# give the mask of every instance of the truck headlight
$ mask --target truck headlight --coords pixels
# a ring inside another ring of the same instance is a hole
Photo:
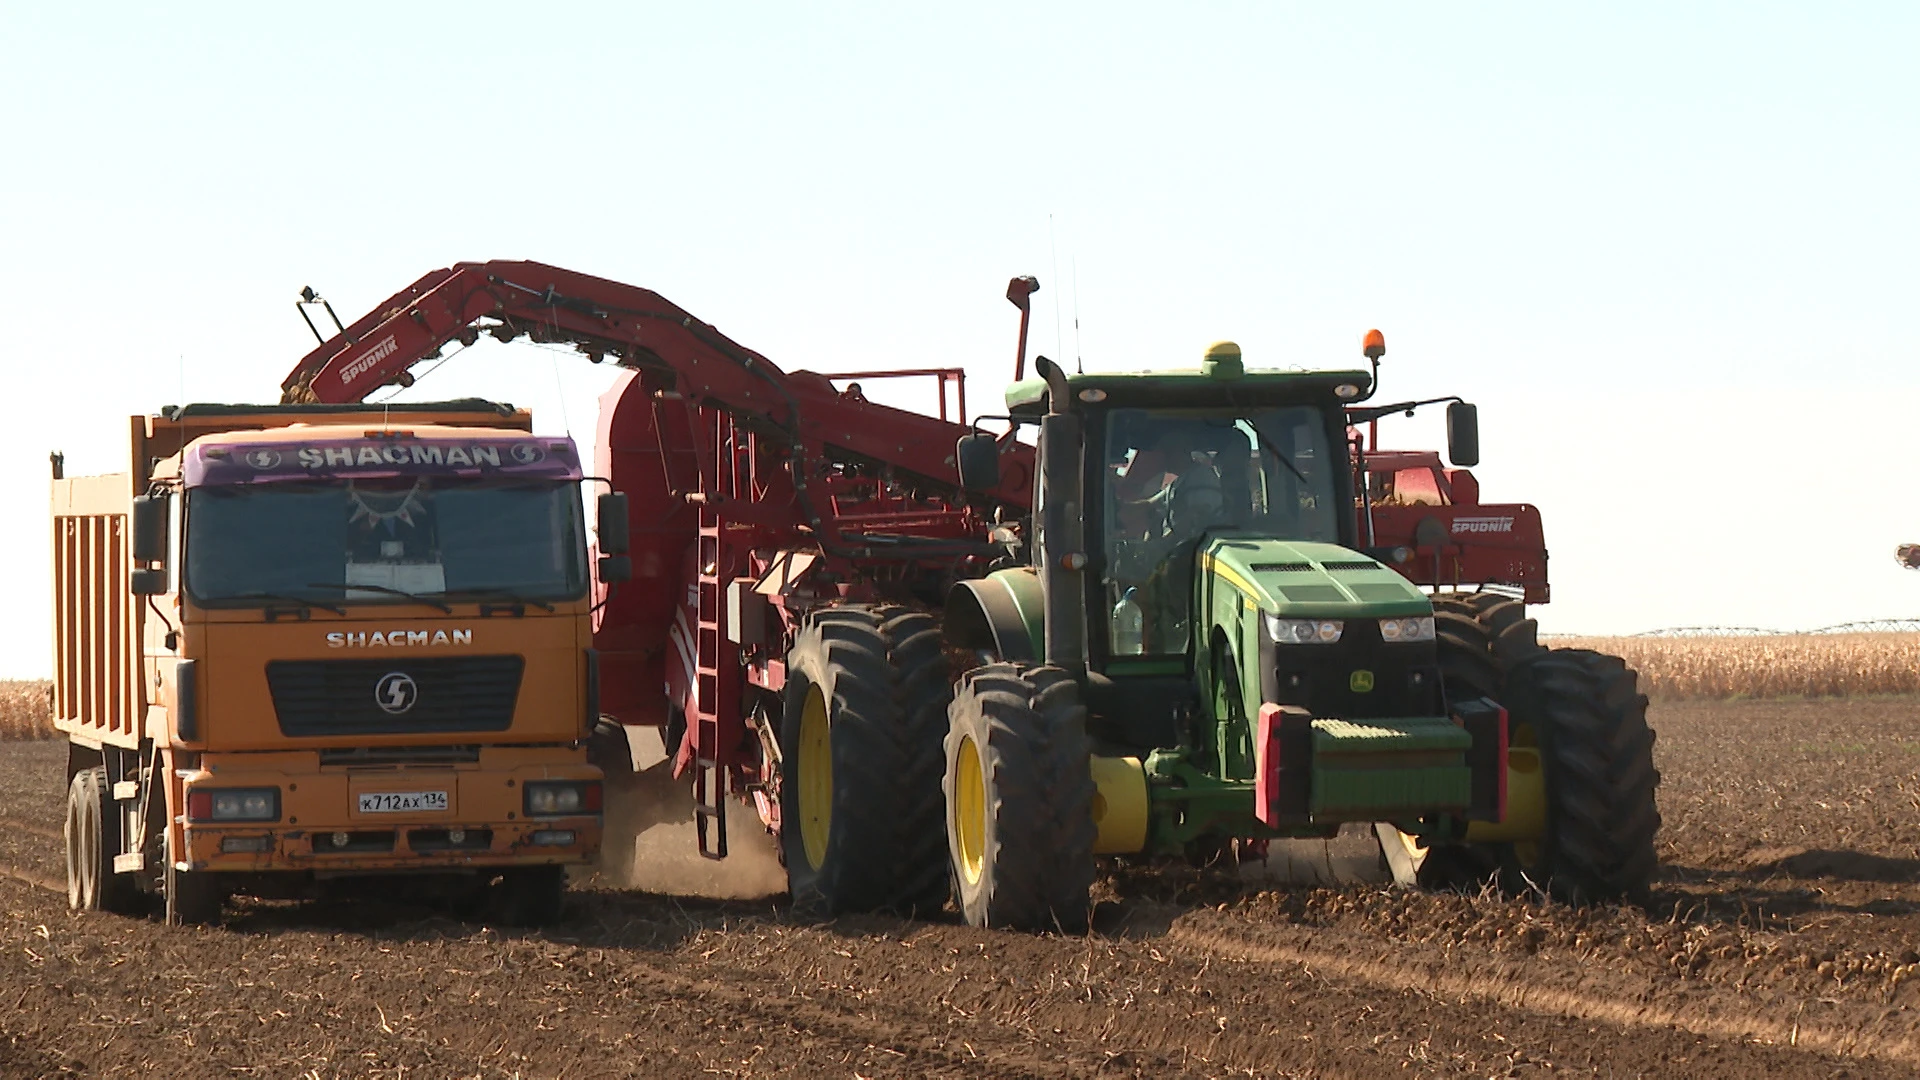
[[[1381,619],[1380,623],[1380,632],[1382,640],[1387,643],[1432,641],[1435,637],[1435,620],[1430,616]]]
[[[564,816],[597,813],[601,811],[601,784],[596,781],[561,781],[557,782],[531,782],[524,786],[524,807],[527,816]]]
[[[187,801],[187,817],[192,821],[240,822],[277,821],[280,817],[280,789],[274,788],[202,788],[189,791]]]
[[[1331,644],[1340,640],[1344,627],[1343,620],[1290,619],[1269,614],[1264,617],[1271,640],[1278,644]]]

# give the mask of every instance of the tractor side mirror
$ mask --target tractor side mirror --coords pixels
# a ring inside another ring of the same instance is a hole
[[[976,433],[959,438],[956,448],[956,460],[961,486],[968,491],[983,492],[997,488],[1000,482],[999,465],[999,446],[995,437],[985,433]]]
[[[630,548],[628,496],[621,492],[610,492],[599,495],[597,502],[597,526],[598,550],[605,555],[625,555]]]
[[[1447,428],[1448,456],[1454,466],[1464,468],[1479,465],[1479,437],[1476,406],[1465,402],[1453,402],[1448,405],[1446,422]]]
[[[163,493],[137,497],[132,500],[131,514],[132,542],[132,556],[135,561],[150,563],[164,563],[167,559],[169,540],[169,497]]]

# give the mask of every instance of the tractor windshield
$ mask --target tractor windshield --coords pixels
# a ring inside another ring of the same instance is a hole
[[[1112,619],[1112,654],[1183,654],[1188,649],[1194,548],[1209,529],[1245,530],[1270,538],[1322,541],[1338,540],[1334,472],[1321,411],[1308,405],[1263,408],[1162,410],[1114,409],[1108,419],[1105,453],[1105,581],[1109,608],[1137,604],[1142,626],[1136,634],[1131,613]]]

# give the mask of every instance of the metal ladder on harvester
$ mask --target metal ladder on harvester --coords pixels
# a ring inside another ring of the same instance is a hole
[[[710,421],[711,444],[700,455],[704,497],[697,501],[698,516],[695,647],[696,696],[694,778],[694,809],[699,851],[703,857],[719,860],[727,856],[726,799],[728,792],[727,765],[720,759],[721,717],[738,715],[741,693],[738,654],[731,648],[721,622],[726,601],[722,580],[728,569],[724,540],[723,506],[739,496],[739,474],[734,427],[728,415],[718,409],[696,414],[696,429]]]

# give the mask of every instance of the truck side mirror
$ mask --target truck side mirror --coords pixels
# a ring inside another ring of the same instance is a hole
[[[151,596],[164,595],[168,590],[168,575],[165,570],[146,568],[137,568],[130,571],[129,589],[134,596]]]
[[[1476,406],[1465,402],[1454,402],[1449,404],[1447,411],[1447,430],[1448,456],[1455,467],[1473,467],[1479,463],[1479,441]]]
[[[164,493],[137,497],[132,500],[131,515],[132,543],[132,558],[138,562],[161,563],[166,562],[169,543],[169,497]]]
[[[598,550],[605,555],[623,555],[629,551],[629,524],[627,496],[621,492],[610,492],[599,495],[597,502],[597,526]]]
[[[979,492],[991,491],[999,486],[999,447],[995,436],[983,433],[976,433],[959,438],[956,448],[956,459],[959,479],[962,489]]]
[[[613,584],[627,582],[632,579],[632,563],[630,557],[623,555],[601,556],[598,562],[598,571],[600,579],[604,584]]]

